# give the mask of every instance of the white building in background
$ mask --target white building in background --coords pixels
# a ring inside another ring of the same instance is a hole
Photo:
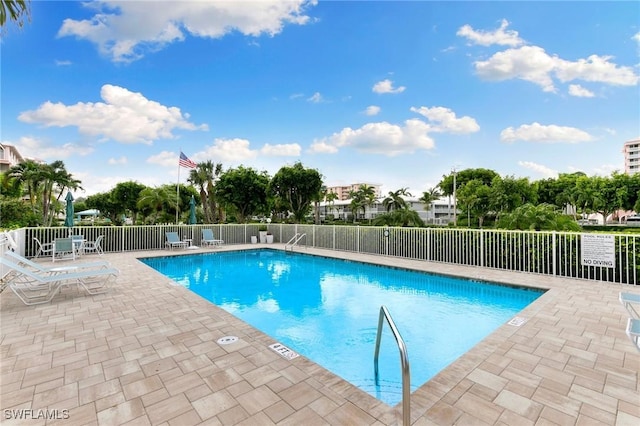
[[[23,157],[18,151],[16,147],[8,144],[0,143],[0,173],[4,173],[12,167],[24,161]]]
[[[625,142],[623,148],[624,157],[625,173],[630,175],[635,173],[640,172],[640,139],[636,139]]]
[[[428,208],[418,198],[412,197],[403,197],[407,203],[409,208],[416,211],[420,217],[426,224],[445,225],[454,220],[453,209],[452,202],[447,198],[442,198],[431,202]],[[320,203],[320,218],[323,221],[332,216],[334,220],[348,221],[353,219],[353,214],[350,204],[352,199],[346,199],[330,202],[324,201]],[[367,220],[375,218],[387,212],[383,204],[384,197],[378,197],[372,206],[367,206],[363,215],[362,210],[358,210],[358,218]]]

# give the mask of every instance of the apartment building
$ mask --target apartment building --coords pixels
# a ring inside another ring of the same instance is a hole
[[[7,144],[0,143],[0,173],[4,173],[12,167],[24,161],[23,157],[21,155],[18,151],[15,146]]]
[[[623,151],[624,155],[625,173],[630,174],[634,174],[640,172],[640,139],[634,139],[624,143]]]
[[[381,186],[376,184],[368,183],[358,183],[344,186],[333,186],[327,188],[327,193],[333,192],[338,195],[338,200],[342,201],[350,199],[349,195],[351,191],[357,192],[361,186],[365,185],[369,186],[373,188],[375,193],[375,197],[377,198],[381,197]]]

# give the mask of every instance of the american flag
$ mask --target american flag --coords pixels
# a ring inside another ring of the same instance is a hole
[[[191,160],[182,152],[180,152],[179,165],[179,166],[187,168],[196,168],[197,164]]]

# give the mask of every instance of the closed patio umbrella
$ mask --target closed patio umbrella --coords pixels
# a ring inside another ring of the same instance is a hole
[[[196,213],[195,200],[193,194],[190,201],[190,209],[189,220],[189,224],[196,224]]]
[[[74,200],[72,195],[69,191],[66,196],[66,203],[65,216],[66,214],[64,225],[65,226],[70,228],[74,226],[74,209],[73,200]]]

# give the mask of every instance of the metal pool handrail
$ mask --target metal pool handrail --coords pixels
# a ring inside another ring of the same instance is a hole
[[[379,382],[378,360],[383,322],[384,318],[387,322],[397,343],[400,353],[402,373],[402,393],[403,415],[403,425],[410,426],[410,368],[406,346],[393,320],[386,307],[383,305],[380,310],[375,348],[374,360],[375,382],[377,386]]]

